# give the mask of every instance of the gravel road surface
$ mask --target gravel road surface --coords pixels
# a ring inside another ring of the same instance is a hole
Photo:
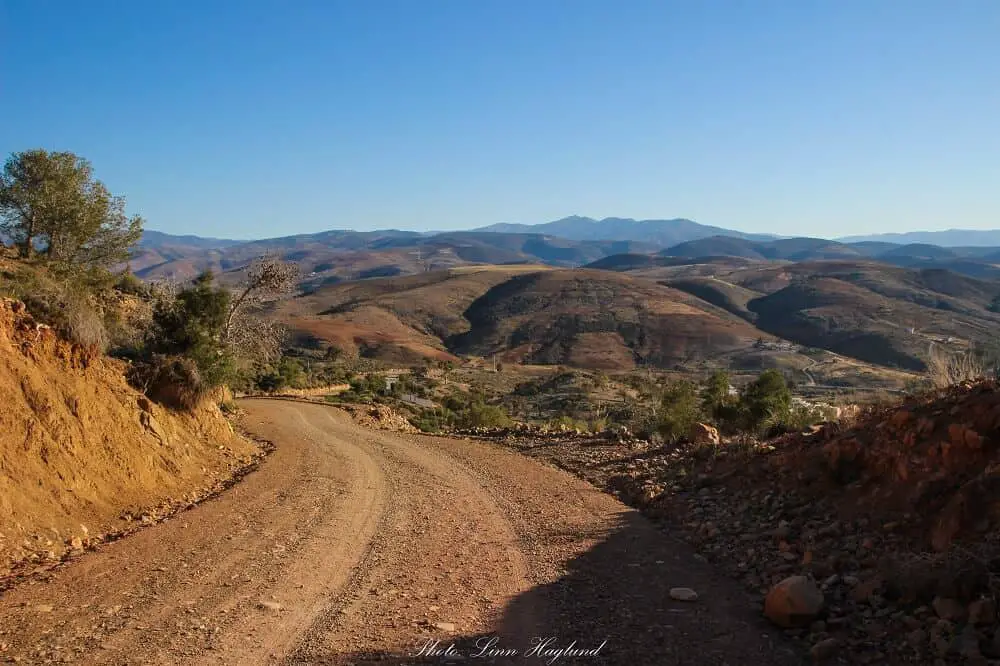
[[[9,590],[0,599],[0,660],[31,664],[411,664],[422,663],[722,665],[802,664],[776,631],[757,617],[741,587],[696,558],[692,551],[625,505],[568,474],[489,443],[365,430],[336,408],[290,401],[245,400],[247,429],[277,445],[260,469],[217,498]],[[671,588],[688,587],[699,595],[693,602],[671,599]]]

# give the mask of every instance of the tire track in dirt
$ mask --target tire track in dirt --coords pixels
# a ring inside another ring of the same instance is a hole
[[[348,440],[316,428],[300,413],[265,404],[251,411],[247,426],[279,445],[257,471],[218,498],[80,558],[43,579],[32,580],[4,594],[0,602],[0,656],[18,657],[25,663],[64,662],[94,664],[257,664],[281,658],[300,633],[348,580],[353,567],[368,548],[384,509],[386,481],[378,464]],[[259,606],[263,600],[281,605],[277,611]]]
[[[336,407],[274,400],[246,400],[248,430],[277,444],[261,467],[223,495],[151,528],[85,555],[47,576],[16,587],[0,597],[0,658],[18,656],[23,663],[136,664],[424,664],[413,653],[436,639],[469,657],[485,640],[516,653],[475,662],[542,664],[549,660],[524,656],[535,637],[552,637],[556,648],[576,639],[580,647],[605,646],[596,657],[558,659],[559,664],[790,664],[799,662],[752,614],[741,589],[695,558],[692,552],[620,502],[571,476],[493,444],[364,430]],[[670,600],[670,586],[692,586],[702,597],[694,605]]]

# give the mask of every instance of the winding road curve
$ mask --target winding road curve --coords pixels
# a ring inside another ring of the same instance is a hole
[[[0,659],[22,663],[135,664],[424,664],[414,653],[440,639],[439,651],[450,645],[470,663],[547,664],[553,655],[526,654],[536,637],[552,637],[549,648],[602,648],[593,656],[562,656],[558,664],[728,664],[733,666],[800,663],[773,630],[761,623],[741,590],[633,510],[570,475],[491,444],[364,430],[333,407],[285,401],[245,400],[249,430],[276,443],[276,450],[256,471],[220,497],[75,560],[42,579],[30,580],[0,597]],[[694,603],[670,600],[669,589],[676,586],[692,587],[700,596]],[[490,644],[507,653],[472,660]],[[426,663],[446,663],[451,657],[433,656]]]

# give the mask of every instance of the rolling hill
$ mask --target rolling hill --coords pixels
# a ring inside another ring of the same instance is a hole
[[[804,382],[833,382],[844,387],[858,380],[865,386],[897,387],[910,376],[832,353],[809,352],[748,322],[748,310],[687,292],[684,285],[661,284],[658,280],[605,271],[524,266],[469,266],[408,276],[348,282],[328,286],[278,304],[276,314],[293,329],[296,345],[321,349],[332,345],[343,352],[397,364],[422,364],[425,360],[458,361],[460,357],[496,357],[505,363],[556,364],[615,372],[641,367],[700,373],[715,366],[753,373],[769,367],[780,367],[797,374]],[[731,303],[746,303],[765,295],[733,285]]]
[[[620,263],[612,256],[595,263],[645,279],[654,279],[738,315],[767,333],[809,347],[821,348],[874,364],[920,371],[933,344],[957,350],[973,345],[994,345],[1000,325],[1000,315],[989,310],[1000,292],[999,281],[973,278],[940,268],[914,269],[888,265],[866,259],[798,262],[736,259],[728,263],[716,258],[702,264],[697,258],[680,264],[672,257],[657,257],[651,266],[626,255]]]
[[[767,363],[775,355],[749,343],[768,339],[794,357],[797,347],[819,349],[879,366],[920,371],[932,346],[956,350],[995,343],[1000,315],[992,311],[1000,298],[1000,249],[974,246],[946,247],[924,243],[897,244],[875,239],[851,243],[813,238],[781,238],[736,234],[686,221],[568,218],[545,225],[495,225],[484,230],[428,234],[395,230],[363,232],[336,230],[248,242],[148,234],[130,265],[141,278],[187,280],[206,268],[221,273],[223,281],[235,279],[244,265],[267,252],[299,265],[302,277],[299,297],[280,303],[277,311],[304,344],[333,345],[351,353],[401,362],[497,354],[508,360],[619,369],[643,365],[667,368],[738,359]],[[679,235],[696,235],[662,250],[658,245]],[[526,233],[525,229],[575,234],[577,240],[551,234]],[[811,360],[788,358],[797,367],[807,367]],[[640,229],[649,242],[624,239],[641,236]]]
[[[693,258],[727,256],[758,260],[783,261],[799,261],[867,258],[894,265],[917,268],[942,268],[979,278],[1000,278],[1000,249],[978,247],[944,247],[922,243],[902,245],[872,241],[849,243],[813,238],[786,238],[763,241],[727,236],[712,236],[675,245],[660,252],[661,256]]]
[[[446,359],[461,355],[487,356],[495,354],[508,361],[565,364],[595,368],[624,369],[640,365],[664,367],[719,357],[749,348],[756,339],[769,336],[738,317],[676,289],[644,279],[595,270],[495,266],[459,268],[404,277],[352,282],[329,286],[280,304],[277,314],[297,332],[301,345],[332,345],[362,355],[403,362],[425,357]]]
[[[760,335],[759,331],[737,318],[730,318],[697,306],[686,294],[657,283],[625,276],[586,270],[558,270],[516,276],[493,287],[470,305],[464,314],[470,325],[469,330],[447,340],[449,347],[462,354],[486,355],[497,353],[534,363],[561,364],[618,369],[641,365],[668,367],[710,357],[717,357],[749,347]]]
[[[275,238],[215,247],[208,238],[204,243],[193,243],[182,237],[153,236],[138,248],[130,263],[133,273],[146,280],[190,280],[205,269],[220,273],[238,270],[260,256],[270,254],[298,265],[303,277],[303,288],[312,289],[345,280],[404,275],[465,265],[541,264],[557,266],[579,266],[612,254],[632,252],[654,252],[657,246],[628,241],[600,240],[574,241],[546,235],[519,233],[451,232],[431,235],[392,230],[371,232],[335,231]]]

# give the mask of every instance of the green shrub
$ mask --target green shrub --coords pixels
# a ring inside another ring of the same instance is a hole
[[[675,442],[687,436],[693,425],[699,421],[702,417],[700,402],[697,387],[689,381],[681,380],[669,384],[664,391],[658,416],[658,425],[657,430],[667,442]]]
[[[783,375],[777,369],[771,369],[763,372],[756,380],[745,387],[740,398],[740,411],[744,426],[748,430],[757,431],[774,424],[780,423],[788,419],[791,407],[791,392]]]
[[[201,383],[210,388],[225,384],[235,376],[235,362],[230,352],[222,341],[222,333],[230,307],[230,295],[228,290],[214,286],[214,277],[210,271],[200,275],[192,286],[179,292],[174,300],[161,299],[153,309],[153,328],[148,345],[150,353],[171,356],[182,356],[191,360],[197,368]]]
[[[447,409],[425,409],[410,419],[411,424],[423,432],[430,433],[439,433],[445,430],[453,424],[455,420],[455,415]]]
[[[277,373],[281,380],[282,387],[297,388],[302,388],[306,386],[307,382],[307,376],[300,361],[294,358],[283,356],[279,362],[278,366]]]
[[[702,410],[709,420],[716,424],[720,429],[731,432],[739,429],[740,410],[738,397],[730,394],[730,375],[724,371],[717,371],[710,376],[701,393],[701,402]]]
[[[498,405],[488,405],[481,403],[474,403],[456,416],[456,425],[461,428],[498,428],[511,426],[512,421],[504,409]]]
[[[131,271],[127,270],[118,275],[114,285],[115,289],[126,294],[147,298],[151,296],[151,287],[137,277]]]

